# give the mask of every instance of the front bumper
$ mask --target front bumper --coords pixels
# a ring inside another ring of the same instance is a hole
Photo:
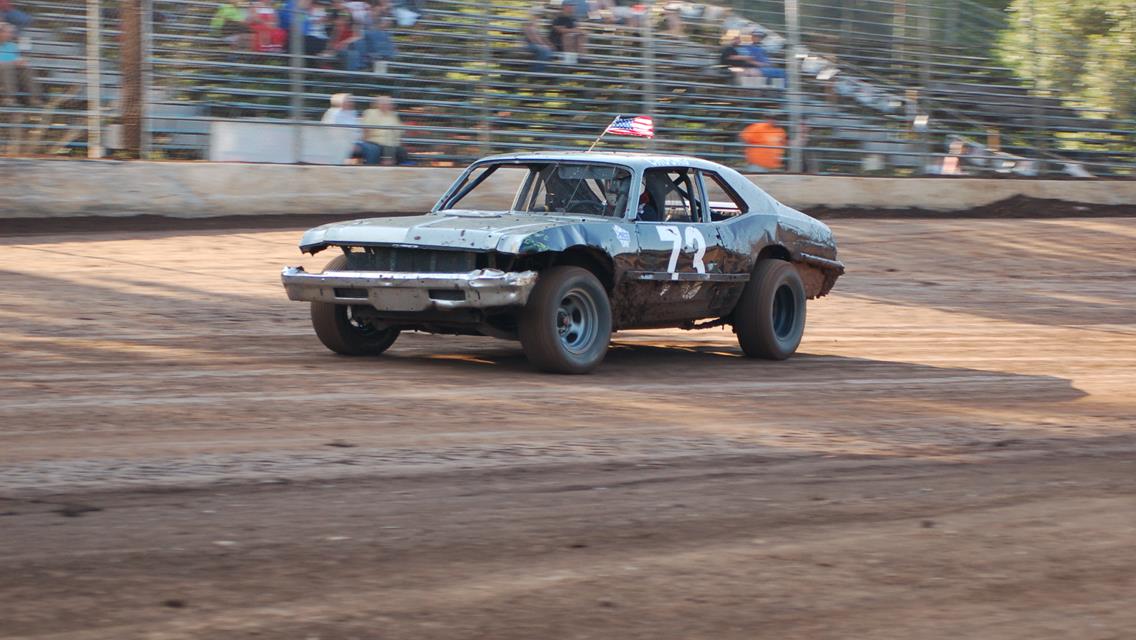
[[[368,304],[380,311],[410,312],[434,310],[524,306],[537,280],[537,271],[505,272],[493,269],[481,269],[465,273],[418,273],[375,271],[339,271],[310,274],[301,267],[286,267],[282,272],[282,280],[289,299],[299,301],[315,301],[339,304]]]

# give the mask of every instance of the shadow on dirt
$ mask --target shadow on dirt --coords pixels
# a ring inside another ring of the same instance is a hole
[[[879,394],[967,404],[972,401],[987,406],[1000,403],[1073,401],[1086,395],[1065,378],[956,367],[937,367],[912,363],[801,353],[786,361],[778,362],[746,358],[735,345],[686,345],[659,341],[614,341],[604,363],[588,376],[563,376],[540,373],[531,367],[519,346],[500,348],[511,343],[483,340],[479,349],[467,339],[460,350],[453,350],[452,338],[405,335],[385,356],[361,360],[318,356],[309,363],[332,370],[347,366],[352,377],[369,370],[379,372],[408,368],[461,375],[468,385],[491,387],[513,381],[572,386],[601,385],[607,388],[623,388],[637,392],[688,390],[703,393],[791,393],[847,396],[850,400]]]

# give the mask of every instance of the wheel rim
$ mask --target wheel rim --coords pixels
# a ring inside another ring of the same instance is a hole
[[[587,351],[594,342],[598,331],[599,317],[596,303],[591,294],[582,289],[572,289],[565,294],[561,300],[556,313],[556,327],[562,346],[570,353],[579,354]]]
[[[775,292],[772,308],[772,324],[774,333],[778,339],[785,339],[791,337],[796,328],[797,308],[795,293],[789,285],[783,283]]]

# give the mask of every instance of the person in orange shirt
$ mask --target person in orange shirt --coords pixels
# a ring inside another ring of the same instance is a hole
[[[740,140],[748,145],[745,151],[746,160],[752,171],[759,172],[777,171],[783,169],[783,160],[787,139],[786,130],[780,127],[771,119],[748,125],[739,135]]]

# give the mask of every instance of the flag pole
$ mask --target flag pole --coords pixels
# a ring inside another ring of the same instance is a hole
[[[611,125],[615,123],[623,115],[620,115],[615,117],[612,121],[601,133],[596,139],[589,147],[586,152],[591,152],[595,146],[599,143],[606,134]]]

